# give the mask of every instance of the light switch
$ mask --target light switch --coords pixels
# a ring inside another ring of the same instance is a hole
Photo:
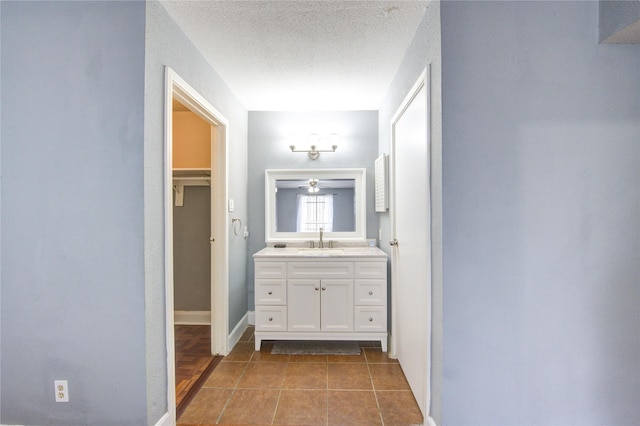
[[[229,199],[228,202],[228,211],[230,212],[234,212],[234,201],[233,199]]]

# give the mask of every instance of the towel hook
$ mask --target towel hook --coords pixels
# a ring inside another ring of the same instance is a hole
[[[232,226],[233,232],[235,236],[238,236],[240,231],[242,227],[242,222],[240,218],[232,218]],[[240,225],[236,228],[236,224]]]

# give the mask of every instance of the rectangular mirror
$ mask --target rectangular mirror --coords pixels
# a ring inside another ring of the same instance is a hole
[[[265,220],[266,242],[302,241],[317,240],[322,227],[325,241],[361,241],[366,239],[366,169],[304,169],[296,170],[268,169],[265,173],[265,198],[266,216]]]

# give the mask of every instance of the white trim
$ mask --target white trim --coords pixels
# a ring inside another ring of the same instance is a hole
[[[172,424],[176,423],[175,365],[175,345],[173,307],[174,296],[173,275],[173,208],[170,202],[171,198],[173,172],[172,167],[172,102],[173,72],[166,67],[165,78],[165,102],[164,115],[165,141],[164,145],[165,165],[164,175],[165,233],[165,309],[166,321],[165,326],[167,357],[167,406],[169,419],[165,420]]]
[[[428,426],[437,426],[437,424],[435,420],[430,416],[427,416],[425,420],[425,425]]]
[[[215,207],[211,212],[215,222],[212,231],[215,241],[212,247],[212,276],[211,303],[213,314],[211,320],[211,345],[213,354],[227,354],[229,263],[229,254],[227,224],[229,219],[226,207],[226,201],[228,197],[228,146],[229,121],[204,98],[169,67],[165,67],[164,143],[165,149],[164,192],[165,220],[165,315],[167,362],[167,404],[170,424],[176,423],[175,381],[174,313],[173,252],[173,210],[172,127],[173,97],[218,130],[216,148],[212,153],[217,161],[212,164],[212,203]]]
[[[340,169],[265,169],[265,239],[266,243],[301,241],[308,241],[317,238],[317,232],[277,232],[274,228],[276,213],[275,197],[276,189],[276,181],[280,179],[296,179],[305,180],[310,178],[325,179],[353,179],[355,183],[355,232],[328,232],[324,234],[327,240],[344,241],[366,241],[366,212],[367,208],[366,191],[366,168],[342,168]]]
[[[255,326],[255,311],[248,311],[248,324],[253,326],[254,324]]]
[[[240,339],[247,328],[248,324],[249,312],[247,312],[243,317],[237,324],[229,335],[227,347],[230,352]]]
[[[211,311],[174,311],[174,325],[211,325]]]
[[[156,426],[174,426],[175,424],[175,422],[172,423],[171,421],[171,417],[169,414],[169,412],[166,412],[158,421],[155,425]]]

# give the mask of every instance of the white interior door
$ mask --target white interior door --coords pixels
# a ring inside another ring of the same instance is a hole
[[[431,252],[430,247],[430,187],[429,174],[430,166],[428,133],[428,73],[425,72],[396,114],[392,123],[392,195],[391,212],[393,239],[392,261],[393,305],[392,331],[394,350],[425,419],[429,417],[430,393],[429,385],[430,363]]]

